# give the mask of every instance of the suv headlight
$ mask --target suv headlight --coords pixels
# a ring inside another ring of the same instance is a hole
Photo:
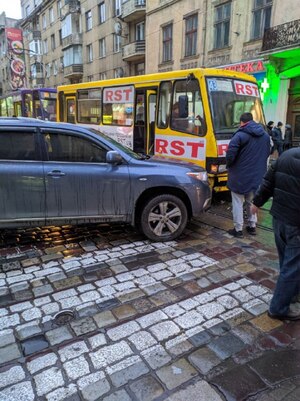
[[[202,181],[206,181],[208,180],[208,176],[206,171],[201,171],[203,172],[191,172],[185,173],[189,176],[195,179]]]

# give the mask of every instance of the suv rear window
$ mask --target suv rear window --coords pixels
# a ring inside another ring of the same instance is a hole
[[[35,134],[30,132],[26,133],[22,132],[4,131],[0,132],[0,160],[37,160],[36,152],[35,147]]]

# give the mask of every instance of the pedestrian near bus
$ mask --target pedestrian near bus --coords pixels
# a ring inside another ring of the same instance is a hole
[[[279,275],[270,305],[268,314],[272,318],[283,320],[300,320],[300,240],[300,215],[299,211],[300,197],[300,148],[293,148],[284,152],[270,167],[253,199],[253,204],[251,208],[252,213],[256,213],[258,208],[264,205],[269,198],[273,197],[272,205],[270,211],[273,218],[273,225],[275,240],[279,258]]]
[[[274,151],[276,151],[277,149],[278,155],[279,157],[283,151],[283,139],[282,130],[283,123],[279,121],[277,124],[277,126],[272,129],[272,138],[274,145]]]
[[[269,133],[271,144],[271,148],[270,155],[272,155],[274,151],[274,145],[272,137],[272,130],[274,127],[274,121],[269,121],[266,127],[267,131],[268,135]]]
[[[227,232],[235,237],[243,237],[243,227],[244,223],[243,212],[243,206],[245,201],[248,220],[247,232],[252,235],[256,234],[257,215],[250,213],[251,202],[255,193],[261,182],[263,177],[267,170],[267,161],[270,154],[270,138],[262,126],[254,121],[251,113],[247,112],[242,114],[240,118],[240,126],[230,141],[226,155],[226,164],[228,172],[228,180],[227,187],[231,190],[233,222],[234,228]]]

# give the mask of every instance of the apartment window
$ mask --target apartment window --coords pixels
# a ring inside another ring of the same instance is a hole
[[[47,25],[46,18],[46,14],[43,14],[42,17],[42,27],[44,31],[46,28],[46,23]]]
[[[99,24],[101,24],[105,22],[106,18],[106,13],[105,2],[101,2],[98,6],[99,18]]]
[[[94,76],[90,75],[88,76],[87,77],[87,81],[89,82],[93,81],[93,77]]]
[[[62,1],[60,0],[58,1],[57,2],[57,14],[60,18],[62,15],[62,11],[61,13],[62,5]]]
[[[56,59],[53,64],[53,75],[56,76],[58,72],[58,63]]]
[[[93,51],[92,44],[88,44],[90,45],[87,45],[86,50],[87,48],[87,62],[92,62],[93,60]]]
[[[88,31],[92,29],[92,12],[90,9],[88,12],[87,11],[85,15],[86,19],[86,31]]]
[[[25,13],[26,17],[29,16],[30,12],[30,6],[28,6],[30,5],[26,6]]]
[[[43,48],[44,54],[47,54],[48,52],[48,40],[46,39],[44,40],[43,41]]]
[[[105,38],[103,38],[99,40],[99,58],[102,58],[106,56],[106,43]]]
[[[49,7],[49,18],[50,24],[53,24],[54,22],[54,11],[52,6],[50,9]]]
[[[257,39],[263,37],[265,29],[268,29],[270,26],[271,15],[272,5],[272,0],[254,0],[253,19],[252,35],[252,39]]]
[[[163,50],[162,57],[162,61],[165,62],[172,60],[172,35],[173,25],[171,24],[168,25],[162,28],[163,44]]]
[[[62,30],[61,28],[58,32],[59,36],[59,44],[62,45]]]
[[[198,16],[197,14],[186,18],[185,27],[185,57],[192,56],[196,54],[197,50],[197,36],[198,20]]]
[[[226,3],[215,8],[214,29],[214,48],[216,49],[225,47],[229,45],[230,20],[231,8],[231,3]]]
[[[55,48],[55,36],[53,33],[51,36],[51,40],[50,38],[51,42],[51,50],[53,51]]]
[[[64,19],[62,22],[62,39],[63,39],[72,34],[72,16],[73,15],[69,14]]]
[[[52,65],[53,64],[50,63],[46,64],[46,78],[49,78],[51,75],[51,71]]]
[[[121,37],[119,35],[113,34],[113,51],[116,52],[120,52],[121,50]]]
[[[140,41],[145,40],[145,21],[138,23],[135,28],[136,37],[136,41]]]
[[[99,79],[102,80],[106,80],[107,78],[106,72],[103,72],[99,74]]]
[[[121,5],[122,1],[120,0],[114,0],[114,16],[117,16],[121,14]]]
[[[74,45],[64,50],[63,66],[66,67],[70,65],[77,64],[82,64],[82,46],[78,45]]]

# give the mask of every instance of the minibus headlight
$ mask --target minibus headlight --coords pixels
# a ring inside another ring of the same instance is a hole
[[[214,174],[219,173],[225,172],[227,171],[226,166],[225,164],[218,165],[216,164],[212,164],[210,167],[210,173]]]
[[[202,181],[206,181],[208,180],[208,176],[206,171],[201,171],[203,172],[191,172],[185,173],[189,176],[195,179]]]

